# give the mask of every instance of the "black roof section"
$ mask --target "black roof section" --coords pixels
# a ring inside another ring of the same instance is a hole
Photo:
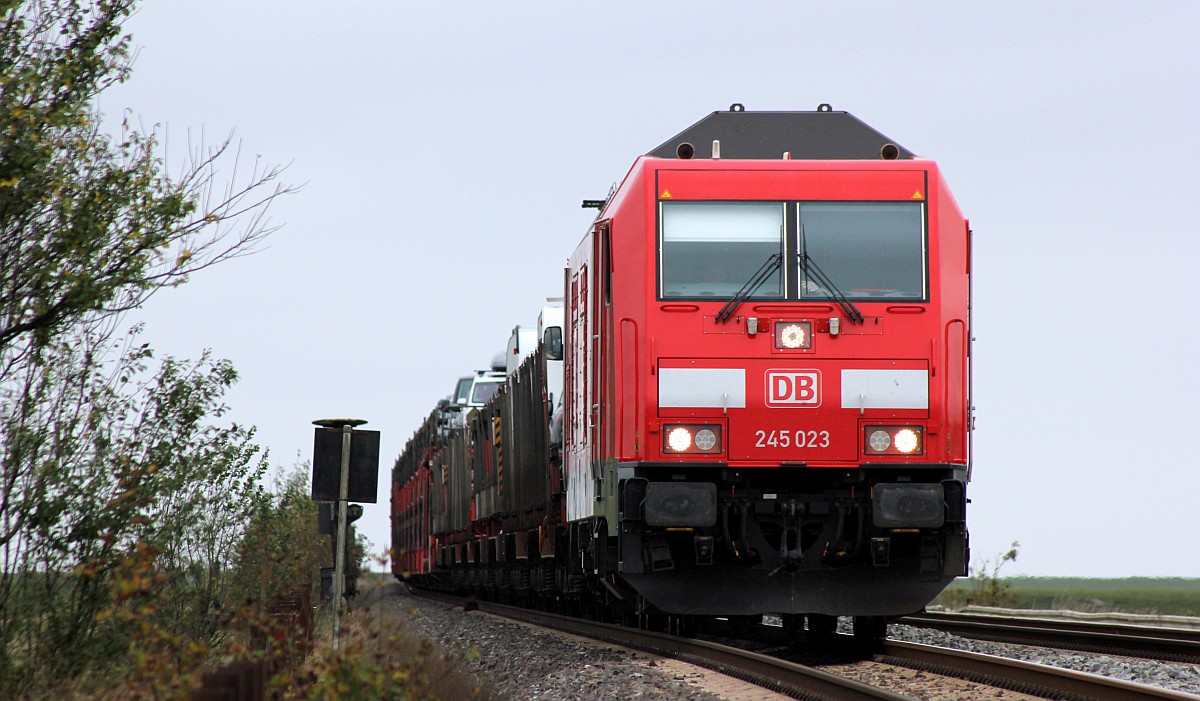
[[[680,148],[680,144],[691,144],[694,158],[711,158],[714,139],[720,142],[720,159],[780,159],[788,152],[792,159],[811,160],[851,160],[892,158],[907,159],[915,155],[844,110],[835,112],[828,104],[819,105],[816,111],[777,112],[773,111],[747,112],[741,104],[735,104],[727,111],[714,112],[648,153],[653,158],[687,158],[687,147]],[[895,150],[883,151],[886,145],[894,146]]]

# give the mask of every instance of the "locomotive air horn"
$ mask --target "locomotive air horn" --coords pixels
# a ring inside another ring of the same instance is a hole
[[[898,158],[899,154],[899,149],[895,144],[887,143],[882,146],[880,153],[880,158],[886,160],[894,160]]]
[[[688,142],[681,142],[676,149],[676,154],[679,159],[692,159],[695,153],[694,146]]]

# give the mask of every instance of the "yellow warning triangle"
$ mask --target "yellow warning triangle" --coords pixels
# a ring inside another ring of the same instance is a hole
[[[923,199],[923,194],[919,191],[915,191],[912,196],[911,199]]]
[[[672,197],[672,196],[669,190],[664,189],[664,190],[661,196],[662,199],[668,199]]]

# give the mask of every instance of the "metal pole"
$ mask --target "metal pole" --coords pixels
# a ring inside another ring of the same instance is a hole
[[[352,432],[352,425],[346,424],[342,426],[342,441],[337,522],[335,536],[337,538],[333,587],[333,631],[332,650],[339,650],[340,622],[340,612],[343,602],[345,587],[345,570],[347,510],[349,472]]]
[[[332,418],[313,421],[313,424],[331,431],[341,428],[342,438],[339,481],[337,492],[337,512],[334,527],[334,552],[335,564],[333,576],[331,597],[333,621],[332,649],[336,651],[340,645],[340,616],[344,601],[347,539],[346,538],[351,452],[354,427],[367,423],[365,420],[350,418]],[[320,469],[327,475],[328,465],[322,462]],[[323,490],[324,498],[328,499],[328,492]],[[319,467],[314,462],[314,471]],[[314,496],[317,490],[314,482]]]

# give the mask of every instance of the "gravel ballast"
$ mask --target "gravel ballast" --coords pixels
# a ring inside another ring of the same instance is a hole
[[[514,622],[413,596],[402,585],[390,583],[359,596],[359,607],[368,606],[378,615],[394,619],[411,634],[426,637],[447,649],[460,651],[464,664],[500,697],[515,699],[642,699],[715,701],[721,699],[768,701],[787,697],[694,666],[569,635],[544,631]],[[1153,685],[1192,694],[1200,694],[1200,666],[1151,661],[969,640],[938,631],[891,624],[889,638],[996,655]]]
[[[1032,646],[996,643],[968,639],[936,630],[893,624],[888,627],[889,638],[908,642],[928,644],[954,649],[993,655],[1151,685],[1192,694],[1200,694],[1200,666],[1192,664],[1174,663],[1060,650]]]
[[[481,613],[414,596],[395,582],[363,597],[358,607],[368,606],[379,615],[393,618],[410,634],[426,637],[450,651],[459,650],[465,666],[500,697],[512,699],[578,700],[655,699],[663,701],[717,701],[734,698],[774,701],[788,698],[726,677],[727,682],[744,688],[719,695],[705,691],[703,687],[715,683],[712,677],[722,677],[693,666],[560,633],[544,631]]]

